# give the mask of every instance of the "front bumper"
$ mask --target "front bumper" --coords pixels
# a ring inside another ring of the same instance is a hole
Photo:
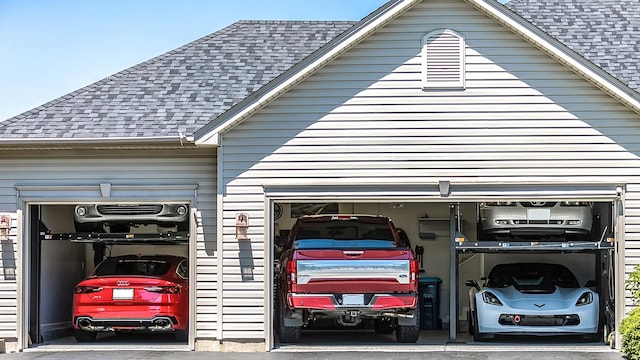
[[[514,234],[518,235],[541,234],[585,234],[590,232],[592,227],[592,210],[588,207],[574,207],[570,206],[549,208],[549,217],[535,218],[528,215],[528,208],[516,206],[492,206],[481,209],[481,219],[483,230],[495,234]]]
[[[594,334],[598,332],[598,301],[583,306],[543,311],[536,311],[516,309],[503,304],[502,306],[490,305],[483,302],[477,303],[478,329],[480,333],[489,334],[559,335],[564,334]],[[513,319],[516,315],[519,319]]]

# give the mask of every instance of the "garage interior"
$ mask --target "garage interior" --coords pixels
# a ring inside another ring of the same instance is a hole
[[[592,279],[596,282],[596,290],[600,295],[601,330],[608,323],[606,333],[614,325],[614,270],[613,239],[615,219],[613,202],[601,201],[593,203],[594,215],[592,231],[588,236],[548,242],[531,241],[536,237],[527,237],[525,241],[496,241],[489,239],[477,240],[485,236],[479,226],[479,202],[452,203],[438,202],[414,202],[408,201],[379,203],[357,202],[352,203],[336,202],[311,203],[279,202],[274,202],[274,241],[287,236],[297,217],[304,214],[338,213],[345,214],[377,214],[390,217],[397,228],[402,228],[409,235],[413,249],[423,253],[420,259],[420,277],[428,279],[429,288],[421,285],[421,291],[429,292],[430,299],[435,294],[437,299],[422,309],[421,333],[417,345],[474,344],[468,325],[469,289],[464,280],[475,280],[482,285],[482,279],[495,264],[510,262],[532,262],[559,263],[568,267],[576,276],[582,286]],[[313,324],[303,329],[300,342],[295,344],[279,343],[274,327],[275,349],[298,349],[339,346],[357,347],[371,344],[397,346],[395,336],[375,333],[372,324],[365,321],[354,329],[332,324]],[[574,336],[559,337],[537,336],[500,336],[491,341],[491,345],[520,343],[547,344],[562,344],[589,343],[595,346],[606,346],[605,339],[608,334],[603,333],[600,341],[595,342]],[[457,320],[455,329],[450,326],[452,319]],[[547,199],[547,201],[566,201],[571,199]],[[451,236],[451,229],[455,229],[457,236]],[[466,244],[459,243],[462,234]],[[424,314],[428,314],[429,320],[424,321]],[[452,271],[456,274],[452,281]],[[452,308],[456,309],[452,317]]]
[[[163,228],[157,225],[133,226],[125,232],[112,233],[108,227],[106,233],[96,233],[90,234],[78,232],[74,224],[73,215],[75,204],[45,205],[29,205],[29,266],[28,330],[30,347],[63,346],[72,346],[113,348],[114,345],[147,344],[156,348],[160,345],[166,349],[186,348],[187,343],[177,342],[171,333],[99,333],[94,343],[80,343],[75,340],[71,321],[73,295],[75,286],[88,275],[99,262],[107,257],[131,254],[150,255],[165,254],[189,257],[189,233],[177,232],[175,228]],[[188,228],[188,223],[180,226]]]

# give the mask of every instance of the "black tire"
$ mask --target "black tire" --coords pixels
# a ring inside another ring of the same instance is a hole
[[[402,343],[415,343],[418,341],[420,333],[420,309],[416,308],[414,311],[416,319],[415,325],[406,326],[404,325],[397,325],[396,330],[396,336],[397,342]]]
[[[97,336],[97,332],[88,331],[80,329],[74,329],[74,335],[75,339],[79,342],[94,342]]]
[[[475,330],[474,329],[474,322],[471,310],[469,310],[468,312],[467,310],[467,315],[468,331],[469,335],[473,335]]]
[[[478,323],[478,317],[476,312],[474,312],[473,317],[474,322],[473,320],[474,325],[473,330],[473,338],[474,342],[482,342],[487,341],[492,338],[491,336],[483,333],[480,333]]]
[[[179,329],[176,329],[174,335],[176,341],[179,342],[187,342],[188,340],[188,325],[187,328],[183,330]]]
[[[96,232],[98,228],[98,224],[96,223],[80,223],[76,222],[75,225],[75,231],[78,232]]]
[[[279,341],[282,343],[297,343],[300,341],[301,333],[301,326],[286,326],[284,323],[284,318],[287,312],[285,308],[281,305],[278,312],[278,329]]]
[[[183,222],[177,223],[177,227],[176,228],[178,232],[188,232],[190,228],[190,225],[188,221]]]
[[[395,325],[393,320],[389,319],[375,319],[374,322],[374,329],[375,333],[380,334],[392,334],[395,329]]]

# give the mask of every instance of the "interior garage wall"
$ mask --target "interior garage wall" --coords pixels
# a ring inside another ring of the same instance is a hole
[[[87,271],[92,265],[92,257],[86,257],[87,248],[91,248],[91,244],[76,243],[65,241],[43,241],[41,249],[41,259],[32,259],[40,262],[40,295],[40,312],[41,316],[40,320],[42,336],[47,340],[51,332],[68,328],[71,320],[71,305],[75,285],[85,277]],[[73,222],[69,223],[70,216],[63,215],[73,213],[73,206],[62,206],[62,208],[42,207],[41,212],[41,220],[48,225],[53,233],[73,232]]]
[[[50,149],[38,151],[3,151],[0,160],[0,167],[11,170],[0,172],[0,211],[15,211],[23,205],[18,203],[17,186],[67,186],[71,188],[75,186],[97,186],[101,183],[110,183],[115,186],[120,185],[158,186],[169,185],[197,185],[197,220],[199,227],[196,246],[197,250],[197,258],[192,260],[192,266],[196,266],[197,278],[196,338],[215,338],[217,329],[217,246],[216,237],[217,215],[216,154],[215,149],[193,149],[176,147],[172,149],[160,149],[138,150],[127,149],[117,150],[60,150]],[[0,298],[17,299],[15,290],[0,294]],[[78,200],[74,191],[64,195],[70,202]],[[158,191],[156,200],[162,200],[162,191]],[[16,337],[15,330],[9,337]],[[54,199],[42,199],[42,201],[51,201]]]
[[[369,189],[380,186],[373,194],[383,196],[383,189],[404,185],[437,184],[441,180],[449,180],[453,190],[457,184],[492,184],[496,186],[534,184],[624,184],[637,181],[640,165],[640,116],[618,102],[463,1],[425,0],[299,84],[222,136],[221,162],[224,197],[222,247],[224,253],[222,334],[224,338],[264,338],[265,240],[265,186],[303,186],[307,188],[366,184]],[[464,36],[466,44],[466,88],[462,90],[423,91],[421,84],[420,40],[428,32],[443,28],[454,30]],[[249,213],[249,240],[241,250],[234,236],[235,215],[239,212]],[[255,277],[242,278],[240,262],[250,262]]]

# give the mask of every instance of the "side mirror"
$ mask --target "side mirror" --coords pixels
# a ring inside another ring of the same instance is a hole
[[[480,286],[478,285],[477,281],[473,280],[466,280],[465,283],[466,286],[474,287],[475,289],[479,291],[480,290]]]
[[[591,288],[595,288],[597,286],[597,282],[594,280],[589,280],[585,283],[584,287]]]

